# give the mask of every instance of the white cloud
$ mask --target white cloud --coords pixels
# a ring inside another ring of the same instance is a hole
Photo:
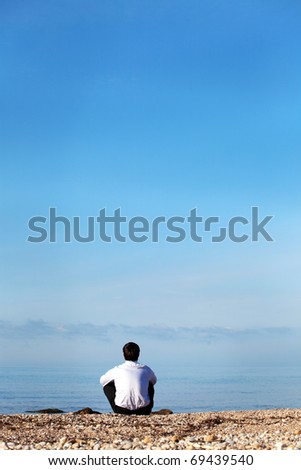
[[[141,347],[141,360],[160,369],[193,366],[198,369],[210,365],[244,365],[289,365],[297,362],[301,352],[301,328],[276,327],[258,328],[193,327],[172,327],[162,324],[153,324],[135,326],[124,324],[65,323],[48,323],[42,320],[29,320],[23,323],[16,323],[9,321],[0,321],[0,366],[46,366],[59,367],[68,365],[74,367],[95,365],[105,369],[122,361],[122,345],[129,341],[136,341]]]
[[[118,334],[151,338],[158,340],[167,341],[191,340],[204,343],[245,338],[274,337],[293,335],[300,334],[301,328],[281,327],[249,328],[230,328],[213,326],[209,327],[171,327],[166,325],[154,324],[138,326],[108,323],[103,325],[90,323],[58,323],[52,324],[42,320],[29,320],[23,323],[19,323],[7,321],[0,321],[0,334],[3,339],[20,339],[24,338],[39,339],[42,337],[78,338],[82,337],[93,338],[97,338],[108,341]]]

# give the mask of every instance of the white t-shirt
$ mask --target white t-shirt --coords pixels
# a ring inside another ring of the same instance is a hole
[[[113,368],[100,377],[100,382],[103,387],[112,381],[114,381],[116,390],[115,403],[117,406],[132,410],[135,410],[147,406],[150,402],[148,393],[149,381],[154,385],[156,383],[157,379],[153,371],[148,366],[132,361],[125,361],[124,363]]]

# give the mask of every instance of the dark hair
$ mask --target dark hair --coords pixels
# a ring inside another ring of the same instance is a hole
[[[140,349],[139,347],[136,343],[130,342],[126,344],[125,344],[123,348],[123,353],[125,360],[132,361],[137,361],[140,353]]]

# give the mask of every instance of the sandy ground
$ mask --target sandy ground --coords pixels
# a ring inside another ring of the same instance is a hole
[[[55,414],[34,414],[0,415],[0,449],[111,449],[191,449],[219,450],[232,449],[297,449],[301,449],[301,409],[274,409],[270,410],[166,414],[167,415],[154,414],[147,416],[126,416],[110,414],[84,414],[77,413]]]

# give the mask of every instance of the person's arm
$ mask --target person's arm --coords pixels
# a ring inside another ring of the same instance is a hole
[[[114,381],[115,377],[115,368],[108,370],[104,375],[103,374],[100,378],[100,382],[103,387],[109,383],[109,382]]]
[[[157,380],[157,378],[154,372],[150,369],[150,375],[149,382],[150,382],[154,385],[156,384]]]

